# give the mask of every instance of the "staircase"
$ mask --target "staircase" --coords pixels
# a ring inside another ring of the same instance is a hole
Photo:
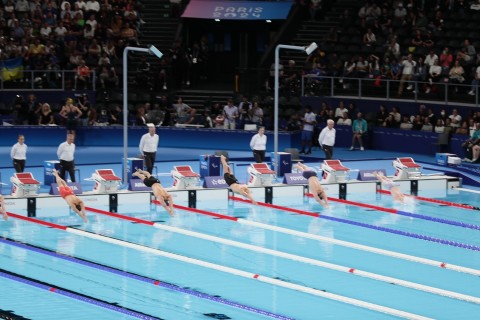
[[[340,17],[344,10],[348,8],[350,9],[358,6],[358,2],[355,0],[336,0],[331,5],[330,10],[324,11],[321,20],[307,20],[303,21],[290,42],[291,45],[303,46],[307,46],[313,42],[318,44],[320,49],[322,48],[321,44],[326,35],[332,27],[338,26]],[[280,61],[294,60],[298,69],[303,68],[304,62],[307,58],[305,52],[288,50],[283,50],[280,55]],[[358,13],[354,12],[352,14],[356,15]]]
[[[177,30],[180,23],[180,18],[170,18],[171,7],[169,0],[142,0],[143,6],[142,13],[143,19],[146,23],[142,26],[141,30],[140,43],[144,45],[155,45],[160,51],[164,52],[171,48],[176,36]]]

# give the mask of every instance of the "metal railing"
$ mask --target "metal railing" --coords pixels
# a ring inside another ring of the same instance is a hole
[[[72,70],[25,70],[18,78],[6,80],[5,81],[0,76],[0,90],[29,90],[33,91],[38,90],[96,90],[97,82],[96,71],[92,69],[87,81],[81,81],[76,75],[76,71]]]
[[[440,81],[431,83],[424,81],[411,80],[402,82],[403,90],[399,95],[399,87],[402,81],[383,78],[354,78],[319,76],[310,76],[306,75],[301,78],[301,96],[341,96],[385,100],[391,100],[415,102],[433,102],[438,103],[474,106],[478,107],[480,100],[478,87],[473,91],[473,95],[470,94],[472,86],[466,83],[460,84],[449,82],[448,79],[442,77]]]

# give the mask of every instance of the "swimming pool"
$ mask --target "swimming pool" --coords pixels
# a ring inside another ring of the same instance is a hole
[[[347,201],[331,199],[329,208],[323,208],[312,199],[288,197],[274,199],[274,206],[256,206],[237,200],[200,201],[194,210],[179,200],[175,218],[170,218],[160,206],[149,204],[125,204],[118,207],[119,216],[89,212],[89,224],[82,224],[77,216],[55,215],[56,208],[41,209],[38,218],[54,224],[47,226],[14,218],[0,224],[1,239],[0,246],[2,309],[30,319],[64,319],[67,312],[70,319],[127,319],[133,318],[156,319],[324,319],[381,319],[398,318],[473,319],[480,311],[480,253],[480,218],[477,211],[411,198],[404,204],[394,203],[388,194],[363,194],[349,197]],[[449,189],[447,196],[425,190],[421,196],[480,206],[479,194]],[[128,221],[124,216],[137,218]]]

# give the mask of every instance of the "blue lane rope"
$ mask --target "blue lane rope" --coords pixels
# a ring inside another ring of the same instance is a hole
[[[174,284],[157,280],[118,269],[104,265],[79,258],[54,252],[47,249],[24,243],[14,240],[6,238],[0,238],[0,242],[42,254],[72,262],[111,273],[125,277],[148,283],[193,296],[223,304],[276,319],[289,320],[293,320],[295,319],[267,311],[232,301],[216,296],[211,295],[190,289],[184,288]]]

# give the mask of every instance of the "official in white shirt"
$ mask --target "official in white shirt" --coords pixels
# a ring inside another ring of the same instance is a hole
[[[24,143],[25,139],[23,135],[18,135],[17,140],[18,142],[12,146],[10,154],[13,161],[13,166],[17,174],[18,173],[24,172],[26,161],[27,145]]]
[[[265,130],[263,126],[258,128],[258,133],[253,136],[250,142],[250,146],[253,151],[253,155],[256,162],[256,163],[260,163],[264,162],[265,156],[267,137],[264,133]]]
[[[74,140],[74,134],[67,134],[66,141],[60,144],[57,150],[57,155],[60,162],[60,170],[59,174],[62,179],[65,180],[65,172],[68,172],[70,177],[71,182],[76,182],[75,177],[74,171],[75,167],[74,160],[75,147]]]
[[[141,153],[144,157],[145,166],[148,172],[152,175],[153,168],[156,158],[156,154],[158,147],[159,140],[159,136],[155,132],[155,127],[153,123],[148,123],[149,132],[143,135],[140,140],[139,149]]]
[[[327,160],[332,159],[333,153],[333,147],[335,143],[336,130],[334,128],[334,122],[331,118],[327,120],[327,125],[321,132],[319,136],[318,142],[325,154]]]

